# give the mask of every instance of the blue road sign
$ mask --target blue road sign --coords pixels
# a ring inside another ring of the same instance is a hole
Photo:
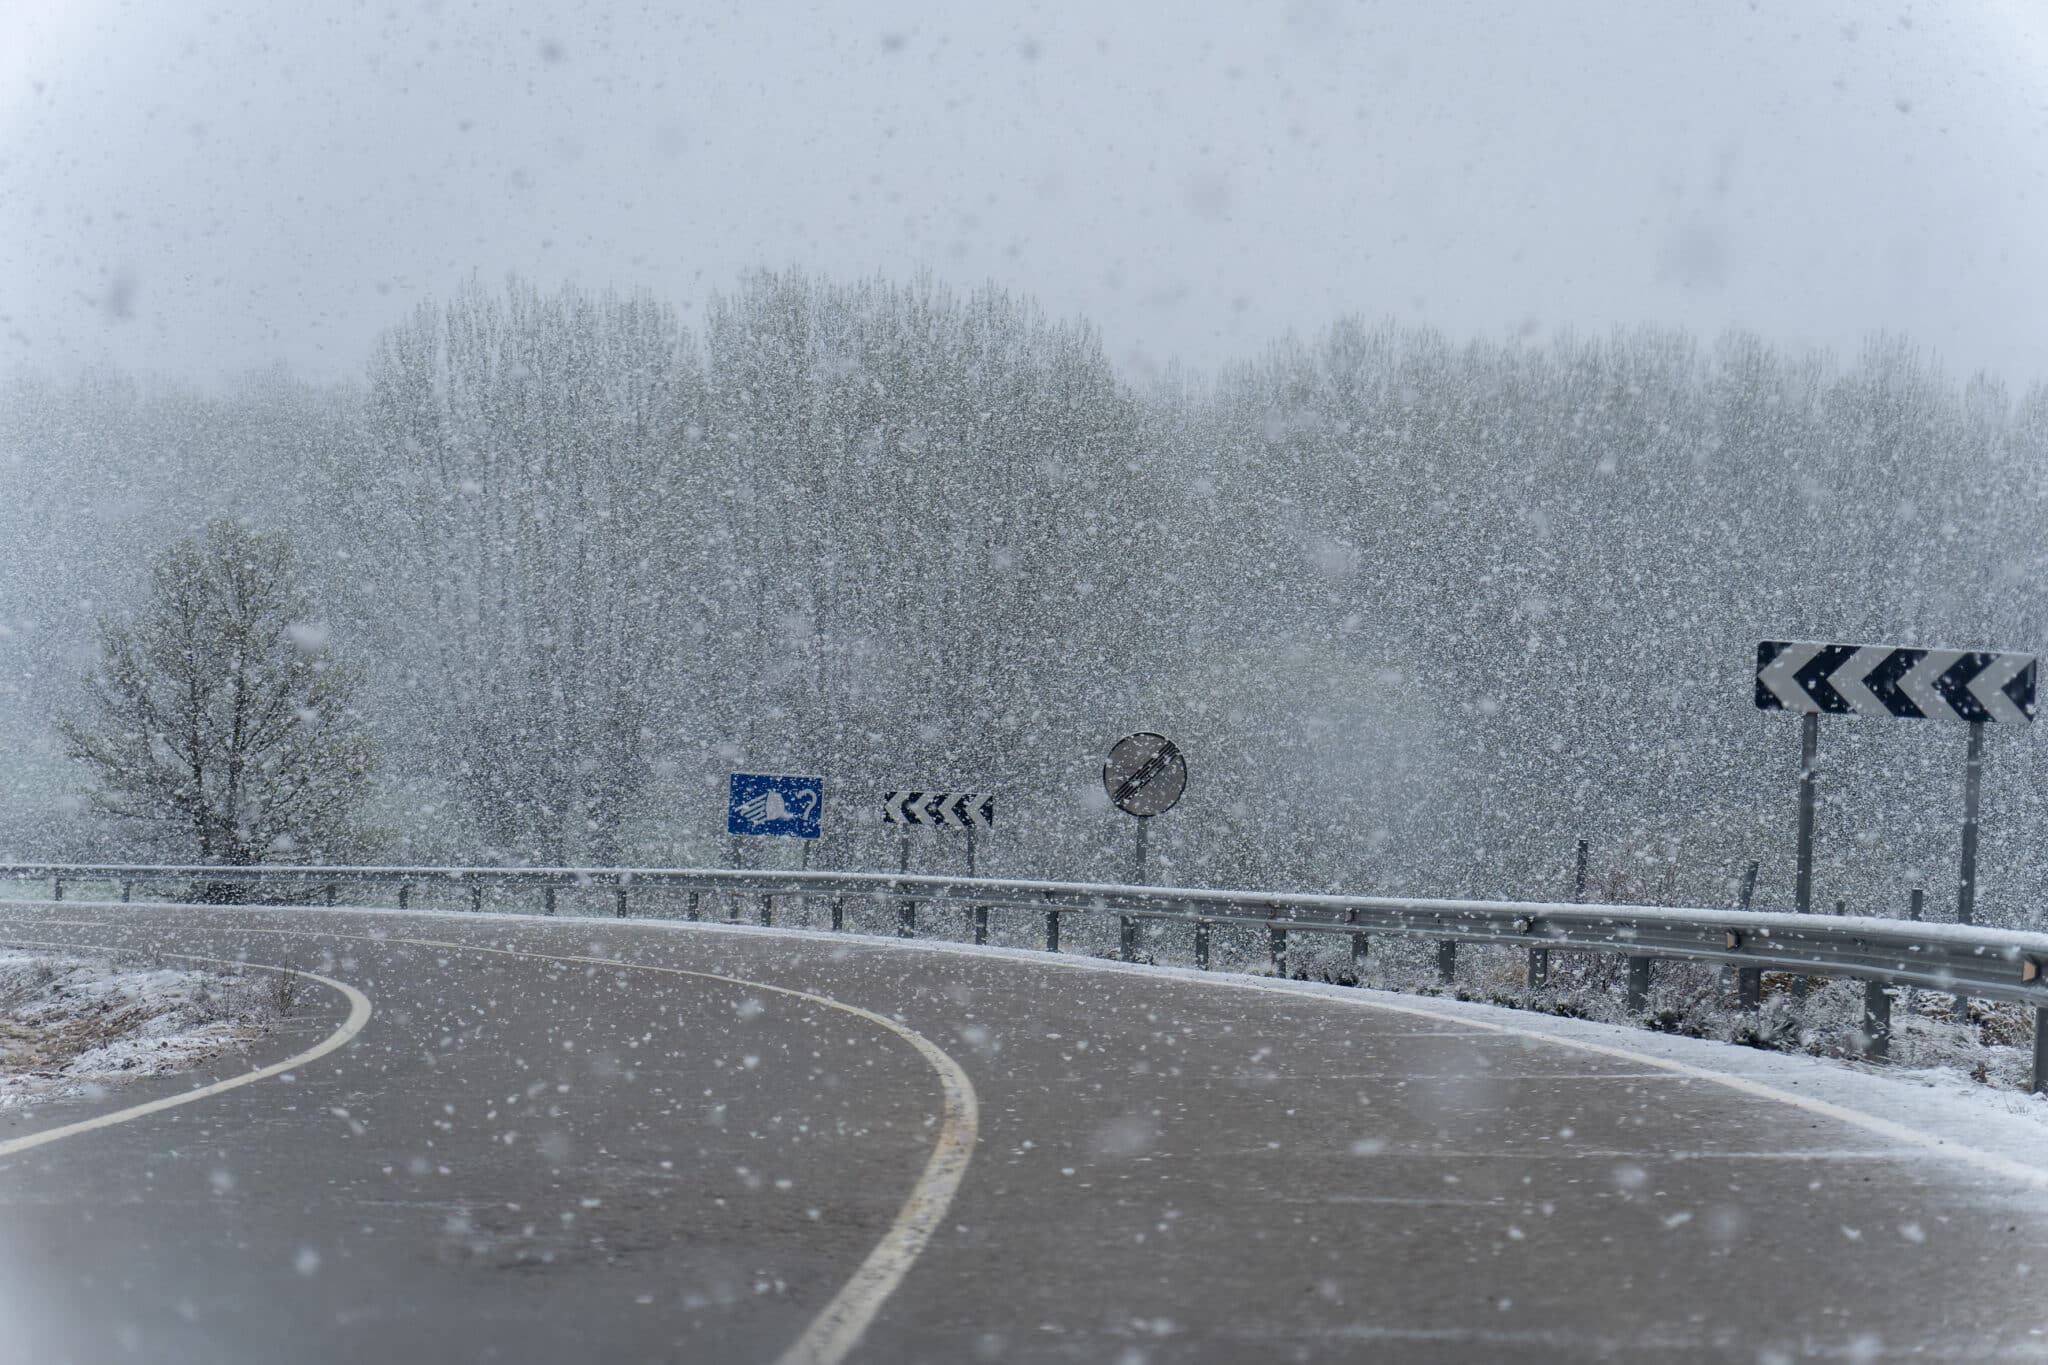
[[[729,783],[728,833],[734,835],[816,839],[822,836],[823,779],[819,777],[733,773]]]

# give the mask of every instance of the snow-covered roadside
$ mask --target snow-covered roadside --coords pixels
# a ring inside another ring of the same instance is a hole
[[[297,982],[271,972],[230,973],[141,965],[88,955],[0,949],[0,1111],[61,1094],[96,1093],[130,1078],[177,1073],[265,1036],[289,1008]]]

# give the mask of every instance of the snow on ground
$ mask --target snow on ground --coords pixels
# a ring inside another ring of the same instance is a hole
[[[63,1094],[97,1092],[127,1079],[178,1073],[264,1036],[289,1005],[292,984],[269,973],[232,974],[126,963],[92,956],[0,949],[0,1110]]]

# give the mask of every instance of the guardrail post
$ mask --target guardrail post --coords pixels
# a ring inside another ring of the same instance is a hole
[[[52,897],[53,901],[61,902],[64,897],[64,882],[60,877],[53,880],[53,893]]]
[[[401,883],[398,888],[397,896],[398,908],[405,909],[409,907],[409,903],[411,887],[409,883]]]
[[[973,928],[973,940],[976,945],[983,945],[987,944],[989,908],[984,905],[974,907],[972,912]],[[973,831],[970,826],[970,836]]]
[[[841,932],[844,928],[844,902],[843,897],[836,896],[831,899],[830,906],[831,919],[830,926],[832,931]]]
[[[1639,1012],[1647,1009],[1651,985],[1653,958],[1640,956],[1632,956],[1627,959],[1627,1008],[1633,1012]]]
[[[1117,915],[1116,920],[1116,961],[1127,962],[1135,961],[1138,955],[1138,922],[1127,915]]]
[[[1449,986],[1454,981],[1456,968],[1457,946],[1456,940],[1443,940],[1438,943],[1437,954],[1437,971],[1440,984]]]
[[[324,904],[328,907],[333,907],[337,901],[337,893],[338,889],[335,883],[330,882],[324,885]]]
[[[914,937],[916,932],[916,901],[906,899],[900,906],[897,936],[905,938]]]
[[[2035,1008],[2034,1019],[2033,1071],[2031,1082],[2031,1091],[2036,1094],[2048,1094],[2048,1007]]]
[[[1269,923],[1269,958],[1274,975],[1285,977],[1287,970],[1288,946],[1287,929]]]
[[[615,890],[615,917],[623,919],[628,917],[628,892],[625,884],[619,884]]]
[[[1863,1017],[1860,1031],[1862,1039],[1861,1053],[1866,1057],[1881,1060],[1888,1057],[1892,1030],[1891,1019],[1891,999],[1884,982],[1868,979],[1864,984]]]
[[[1762,968],[1738,968],[1736,973],[1737,983],[1737,1007],[1746,1011],[1753,1011],[1760,1008]]]
[[[1526,981],[1529,989],[1540,989],[1547,985],[1549,958],[1548,949],[1532,948],[1527,951]]]
[[[693,890],[686,894],[686,919],[694,922],[700,918],[700,892]]]
[[[1211,963],[1211,922],[1205,919],[1197,919],[1194,930],[1194,951],[1197,968],[1201,970],[1209,970]]]
[[[772,927],[773,895],[764,893],[760,898],[759,921],[762,927]]]
[[[483,883],[479,880],[471,880],[470,885],[471,908],[473,912],[481,912],[483,905]]]
[[[1048,910],[1045,914],[1045,951],[1055,953],[1060,952],[1060,910]]]
[[[1353,964],[1354,974],[1362,980],[1364,966],[1368,959],[1370,947],[1369,936],[1361,932],[1355,932],[1350,935],[1351,960]],[[1358,912],[1355,906],[1347,911],[1346,923],[1355,926],[1358,922]]]
[[[557,904],[556,887],[550,883],[544,889],[544,914],[553,916],[556,912]]]

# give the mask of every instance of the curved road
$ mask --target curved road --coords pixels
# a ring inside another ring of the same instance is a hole
[[[0,906],[0,943],[101,946],[295,966],[359,991],[370,1017],[325,1057],[292,1063],[349,1025],[349,997],[321,985],[261,1051],[219,1072],[286,1062],[283,1073],[119,1122],[86,1124],[218,1078],[186,1076],[0,1116],[0,1359],[31,1361],[1082,1361],[2047,1359],[2035,1284],[2048,1270],[2048,1199],[1995,1170],[1915,1149],[1875,1126],[1767,1099],[1644,1060],[1495,1031],[1388,996],[1335,999],[892,944],[646,922],[69,904]]]

